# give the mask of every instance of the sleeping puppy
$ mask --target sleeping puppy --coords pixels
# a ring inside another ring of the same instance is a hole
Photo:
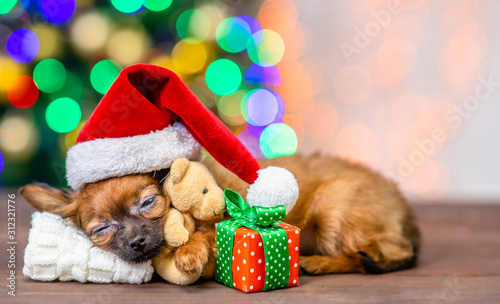
[[[419,245],[419,234],[410,207],[397,188],[395,184],[376,173],[361,165],[353,164],[342,159],[315,154],[310,156],[295,155],[287,158],[270,159],[259,161],[261,167],[276,166],[286,168],[296,177],[300,191],[297,203],[283,221],[302,229],[299,265],[302,271],[309,274],[346,273],[382,273],[409,268],[415,266]],[[206,160],[205,164],[212,172],[221,188],[229,188],[238,192],[245,198],[247,185],[215,161]]]
[[[22,187],[19,191],[22,196],[38,210],[52,212],[68,219],[89,236],[95,246],[114,253],[123,259],[129,261],[142,262],[152,258],[159,252],[164,242],[163,230],[165,219],[165,215],[170,205],[169,201],[162,194],[157,181],[148,174],[139,174],[110,179],[87,185],[80,193],[52,188],[45,184],[36,183]]]
[[[38,210],[57,214],[69,220],[77,227],[83,231],[97,247],[112,252],[124,260],[138,263],[151,259],[159,253],[165,241],[163,232],[167,212],[170,207],[170,197],[164,194],[159,178],[166,176],[167,170],[163,170],[154,174],[139,174],[113,178],[86,185],[84,189],[78,194],[73,191],[53,188],[45,184],[35,183],[20,188],[19,192],[26,200]],[[211,250],[215,237],[205,226],[201,226],[191,237],[187,244],[177,249],[174,258],[177,267],[187,272],[198,272],[205,267],[211,254],[215,249]]]
[[[409,268],[415,265],[419,244],[419,234],[410,207],[392,182],[364,167],[340,159],[316,154],[308,157],[297,155],[289,157],[259,161],[263,169],[268,166],[284,167],[296,176],[300,190],[299,201],[283,221],[302,228],[300,267],[304,273],[315,274],[358,272],[363,273],[381,273]],[[107,180],[87,185],[79,194],[36,184],[28,185],[20,189],[20,193],[38,210],[53,212],[69,219],[87,234],[96,246],[115,253],[125,260],[139,262],[149,259],[158,253],[163,243],[163,228],[166,212],[171,204],[167,193],[162,193],[160,182],[149,174],[137,174]],[[202,228],[195,232],[187,244],[178,248],[175,254],[175,262],[178,268],[188,272],[197,271],[205,267],[209,258],[215,254],[214,227]],[[231,188],[245,197],[248,185],[215,161],[207,159],[203,162],[212,172],[221,188]]]

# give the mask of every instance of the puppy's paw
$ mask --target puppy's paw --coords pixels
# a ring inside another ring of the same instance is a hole
[[[318,264],[314,256],[300,256],[299,259],[299,264],[300,274],[313,275],[320,274],[321,270],[319,269]]]
[[[176,266],[178,270],[189,273],[201,273],[206,266],[209,258],[208,249],[200,246],[190,246],[188,244],[178,248],[175,253],[174,257],[174,261]]]

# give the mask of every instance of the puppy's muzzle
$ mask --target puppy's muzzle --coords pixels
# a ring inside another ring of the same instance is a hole
[[[146,238],[142,235],[137,235],[129,240],[129,245],[132,250],[140,252],[143,251],[146,245]]]

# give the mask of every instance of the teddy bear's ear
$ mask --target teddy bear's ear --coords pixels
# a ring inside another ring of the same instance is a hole
[[[179,183],[182,179],[186,172],[189,166],[190,162],[187,158],[181,158],[174,161],[171,167],[170,173],[172,181],[175,184]]]

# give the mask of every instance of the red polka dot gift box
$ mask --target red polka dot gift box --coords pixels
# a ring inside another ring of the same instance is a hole
[[[216,278],[219,282],[247,293],[294,286],[298,285],[299,267],[298,269],[299,255],[300,230],[298,228],[279,221],[286,216],[285,206],[268,207],[250,206],[243,200],[239,194],[227,188],[224,192],[226,199],[227,210],[232,219],[220,222],[216,226],[216,239],[217,253]]]

